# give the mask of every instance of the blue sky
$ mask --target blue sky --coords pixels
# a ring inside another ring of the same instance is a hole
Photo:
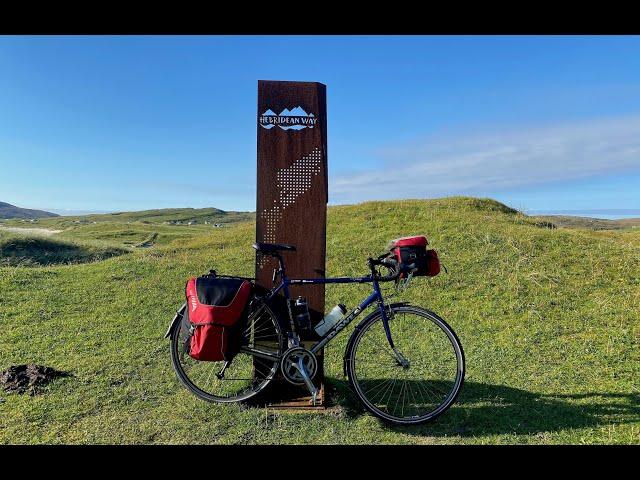
[[[442,37],[282,36],[266,37],[182,36],[152,37],[0,37],[0,200],[30,208],[106,211],[187,206],[255,210],[256,109],[257,79],[318,81],[327,84],[330,204],[351,203],[372,199],[427,198],[460,194],[492,197],[526,210],[640,209],[640,37]]]

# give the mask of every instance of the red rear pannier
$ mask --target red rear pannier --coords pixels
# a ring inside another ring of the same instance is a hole
[[[428,241],[425,236],[413,236],[411,237],[405,237],[396,239],[391,242],[390,247],[391,252],[399,263],[404,266],[415,264],[416,270],[413,276],[436,276],[440,271],[440,263],[436,251],[432,249],[427,250]]]
[[[196,360],[205,361],[225,361],[228,348],[229,333],[243,316],[251,291],[251,285],[249,281],[237,278],[203,276],[191,279],[187,282],[186,291],[188,314],[188,318],[192,328],[189,347],[189,355]]]

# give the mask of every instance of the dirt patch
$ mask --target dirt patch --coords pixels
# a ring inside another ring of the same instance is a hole
[[[12,393],[23,393],[28,392],[31,396],[39,393],[42,387],[57,378],[71,376],[69,372],[59,371],[51,367],[32,364],[12,366],[0,373],[0,385],[2,385],[5,391]]]

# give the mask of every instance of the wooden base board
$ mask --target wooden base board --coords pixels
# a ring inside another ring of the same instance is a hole
[[[318,396],[316,400],[316,405],[311,404],[312,399],[305,387],[299,389],[293,386],[287,391],[279,390],[279,399],[266,399],[265,408],[276,410],[317,411],[326,409],[326,402],[324,382],[321,382]]]
[[[260,400],[257,400],[257,405],[271,410],[286,411],[313,411],[320,412],[327,409],[328,401],[324,381],[317,378],[323,378],[324,372],[323,362],[324,358],[322,349],[316,356],[318,363],[318,372],[314,380],[314,384],[319,388],[319,393],[315,405],[310,404],[312,399],[305,385],[299,386],[293,385],[284,379],[282,375],[278,373],[272,383],[261,396]],[[312,348],[314,341],[305,340],[301,342],[301,346],[308,349]]]
[[[323,412],[330,411],[331,404],[329,395],[323,381],[320,382],[316,406],[311,404],[311,398],[305,386],[295,386],[280,377],[275,379],[265,392],[261,394],[254,400],[250,400],[249,403],[254,406],[264,408],[268,410],[286,412]]]

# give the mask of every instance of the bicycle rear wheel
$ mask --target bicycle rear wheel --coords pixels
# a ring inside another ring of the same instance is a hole
[[[455,400],[463,383],[465,365],[462,347],[455,333],[447,323],[431,311],[411,306],[395,306],[390,309],[389,325],[396,348],[408,362],[404,367],[400,364],[386,337],[380,312],[366,319],[354,332],[347,348],[346,359],[346,369],[350,385],[367,410],[385,421],[396,424],[418,424],[433,420],[447,410]]]
[[[194,394],[205,401],[220,403],[228,403],[245,401],[261,392],[271,381],[278,370],[280,363],[279,359],[270,359],[249,354],[241,349],[234,357],[221,375],[225,362],[199,361],[189,356],[186,344],[189,338],[187,321],[181,320],[171,336],[171,356],[174,369],[180,381]],[[264,352],[279,356],[283,352],[284,341],[277,318],[268,306],[260,302],[255,311],[249,313],[247,323],[242,335],[242,345],[257,349]],[[179,311],[180,315],[184,312],[184,308]]]

